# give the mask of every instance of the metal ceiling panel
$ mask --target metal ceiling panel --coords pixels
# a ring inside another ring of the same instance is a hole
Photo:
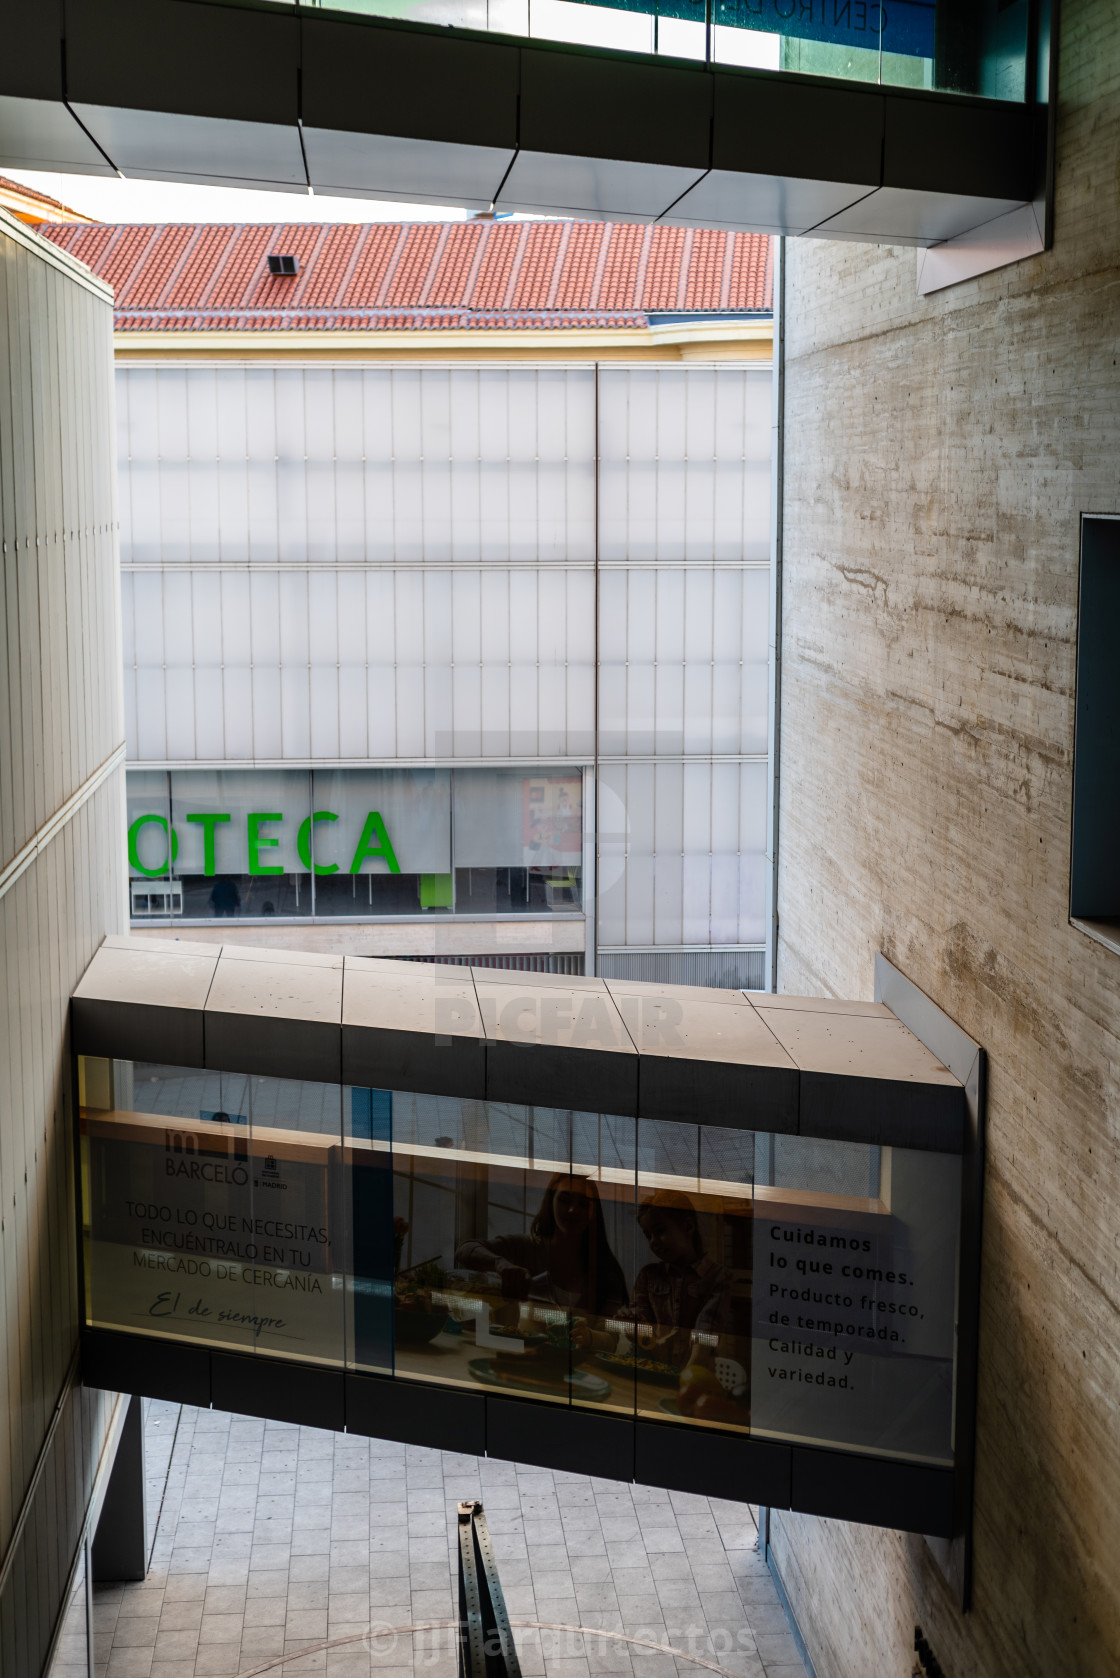
[[[1009,101],[980,101],[952,95],[927,94],[923,100],[913,100],[899,90],[884,95],[885,107],[882,184],[1017,204],[1030,198],[1035,187],[1029,111]]]
[[[62,100],[64,89],[62,79],[62,8],[43,5],[12,5],[4,7],[3,26],[4,51],[0,58],[0,94],[16,94],[32,100]]]
[[[864,185],[803,178],[711,170],[660,219],[671,225],[728,228],[735,230],[794,236],[801,234],[858,203],[870,190]]]
[[[294,8],[252,9],[226,5],[185,3],[181,0],[113,0],[100,4],[86,2],[65,7],[66,98],[73,104],[182,113],[262,124],[295,125],[299,112],[298,70],[300,22]],[[229,176],[229,168],[217,168],[214,175]]]
[[[645,221],[657,218],[701,177],[699,169],[596,158],[520,151],[496,201],[502,210],[544,211],[600,219]]]
[[[282,190],[305,191],[307,184],[297,127],[275,124],[117,108],[75,103],[73,108],[84,125],[125,176],[132,173],[148,178],[228,185],[250,185]]]
[[[514,156],[513,149],[450,143],[432,140],[392,137],[307,127],[303,131],[308,173],[316,191],[488,209]]]
[[[715,170],[812,181],[861,183],[865,190],[881,183],[885,99],[878,89],[828,80],[759,71],[718,71],[714,77],[714,106],[711,161]]]
[[[36,169],[73,173],[112,176],[115,171],[61,101],[0,95],[0,157],[5,168]]]
[[[885,186],[813,229],[815,235],[863,242],[926,246],[952,238],[1018,207],[1017,201]]]

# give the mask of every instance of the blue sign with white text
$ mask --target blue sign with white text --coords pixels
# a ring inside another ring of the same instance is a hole
[[[933,57],[936,9],[934,0],[889,0],[884,5],[868,0],[714,0],[713,22],[726,26],[768,32],[788,37],[919,57]]]

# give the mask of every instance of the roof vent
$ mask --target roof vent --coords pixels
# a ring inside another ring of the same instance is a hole
[[[274,276],[295,276],[299,270],[298,256],[290,254],[269,254],[267,260],[269,273]]]

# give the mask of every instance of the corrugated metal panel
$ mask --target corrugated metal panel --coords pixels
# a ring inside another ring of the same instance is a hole
[[[124,926],[123,767],[110,767],[122,737],[117,571],[111,309],[108,297],[60,253],[0,216],[0,686],[7,700],[0,721],[0,1105],[0,1343],[4,1348],[0,1388],[6,1422],[0,1433],[0,1553],[4,1558],[0,1627],[0,1672],[39,1673],[62,1601],[107,1420],[101,1396],[66,1403],[51,1450],[33,1476],[72,1362],[79,1316],[76,1273],[71,1096],[65,1055],[68,997],[104,934]]]
[[[731,950],[599,951],[598,971],[601,976],[610,979],[650,982],[669,985],[686,984],[741,990],[765,990],[765,949]]]

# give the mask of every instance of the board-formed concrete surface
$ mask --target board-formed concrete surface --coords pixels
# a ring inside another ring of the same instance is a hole
[[[1068,922],[1080,514],[1118,513],[1120,283],[1116,160],[1120,146],[1120,8],[1103,0],[1071,0],[1061,8],[1054,250],[921,300],[912,250],[795,241],[787,245],[779,988],[869,998],[879,950],[988,1052],[987,1163],[979,1352],[973,1612],[962,1616],[922,1540],[797,1516],[775,1516],[770,1539],[820,1678],[908,1672],[917,1624],[951,1678],[1114,1678],[1120,1658],[1120,1435],[1120,1246],[1117,1231],[1120,958]]]
[[[757,1551],[755,1522],[748,1506],[221,1413],[152,1402],[147,1408],[148,1496],[156,1503],[150,1572],[143,1584],[97,1587],[95,1599],[95,1653],[98,1678],[237,1678],[286,1655],[276,1674],[321,1673],[333,1678],[417,1674],[455,1678],[455,1634],[446,1628],[411,1637],[393,1628],[453,1619],[457,1602],[454,1514],[458,1499],[483,1499],[525,1678],[700,1678],[713,1667],[736,1678],[806,1678],[772,1580]],[[519,1628],[518,1620],[586,1632]],[[650,1644],[697,1656],[704,1666]]]

